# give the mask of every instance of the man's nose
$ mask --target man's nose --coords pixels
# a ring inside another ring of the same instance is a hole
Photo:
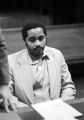
[[[35,45],[38,46],[40,45],[40,41],[38,40],[36,40]]]

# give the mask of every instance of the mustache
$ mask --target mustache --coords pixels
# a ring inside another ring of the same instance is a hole
[[[45,47],[38,46],[33,49],[36,51],[43,50],[44,48]]]

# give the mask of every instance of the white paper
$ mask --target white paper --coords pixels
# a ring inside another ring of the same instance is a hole
[[[76,120],[75,117],[80,116],[83,114],[81,113],[75,109],[71,106],[64,102],[60,99],[56,99],[54,100],[49,101],[45,102],[42,102],[37,104],[33,104],[32,107],[36,110],[47,120]]]

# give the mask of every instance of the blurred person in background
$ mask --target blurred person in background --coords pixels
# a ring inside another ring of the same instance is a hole
[[[0,30],[0,107],[4,107],[7,112],[9,112],[9,106],[14,110],[16,110],[12,102],[12,98],[11,100],[12,94],[10,90],[8,85],[9,81],[9,72],[8,61],[7,52],[7,48],[5,40],[2,34],[1,27]]]

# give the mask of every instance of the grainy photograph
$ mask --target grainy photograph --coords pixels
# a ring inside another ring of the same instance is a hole
[[[84,1],[82,0],[22,0],[0,0],[0,120],[45,120],[49,120],[83,120],[84,118],[84,58]]]

